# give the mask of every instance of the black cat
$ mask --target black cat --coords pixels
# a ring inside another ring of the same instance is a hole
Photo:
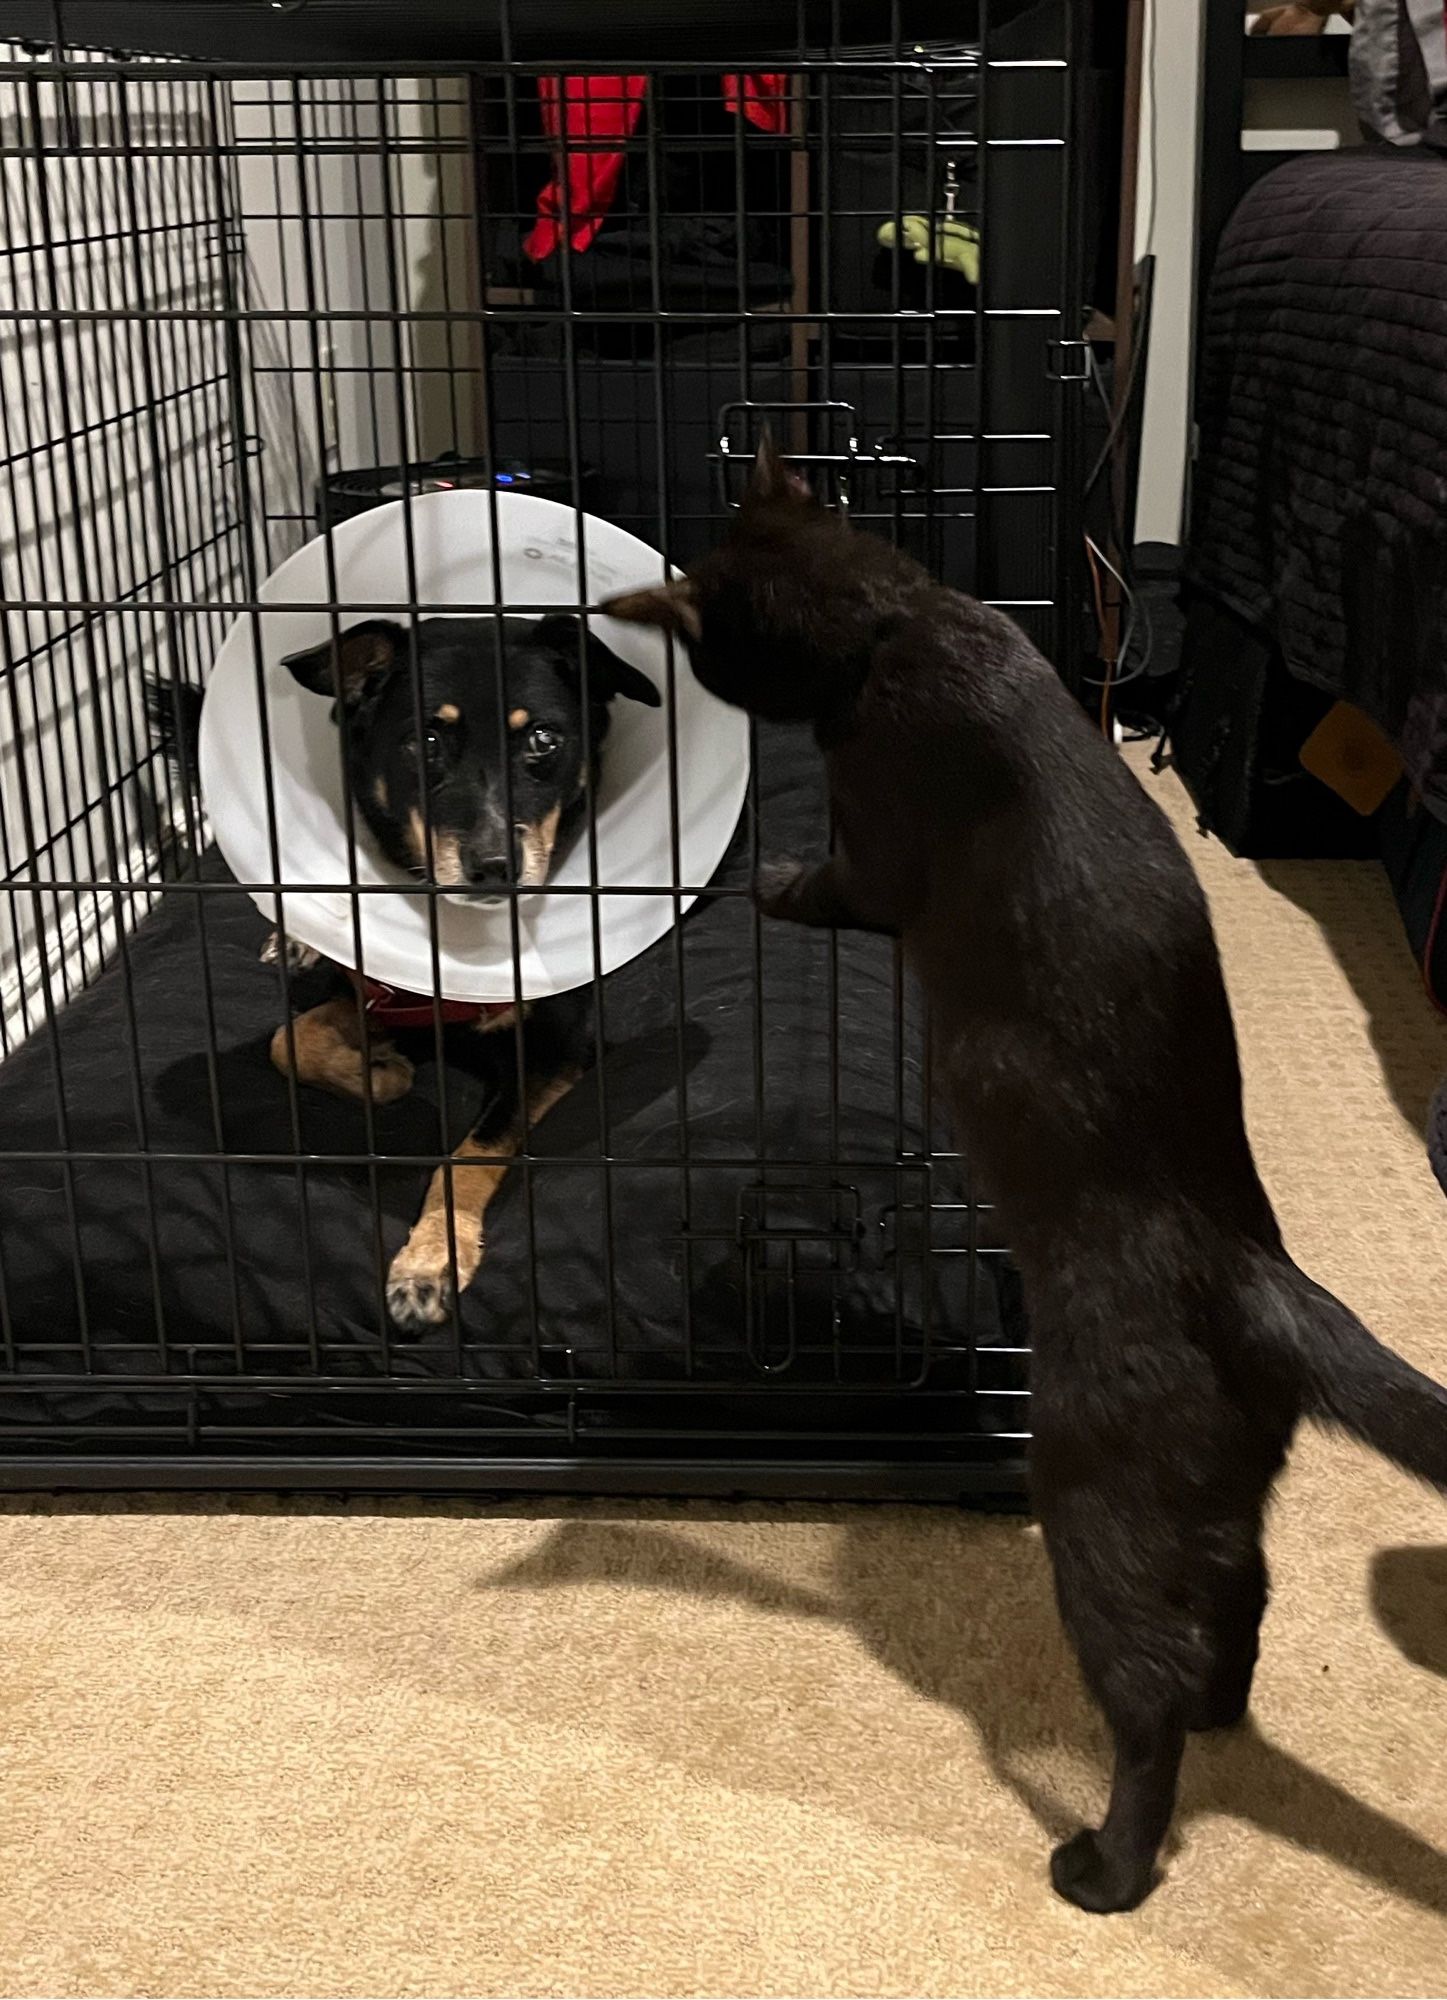
[[[755,888],[765,912],[805,924],[896,931],[930,999],[942,1087],[1021,1264],[1034,1334],[1032,1483],[1066,1627],[1115,1738],[1115,1769],[1107,1816],[1056,1850],[1051,1873],[1060,1893],[1089,1911],[1129,1910],[1149,1893],[1171,1814],[1186,1731],[1231,1726],[1246,1712],[1268,1586],[1260,1535],[1269,1493],[1302,1415],[1340,1426],[1426,1479],[1447,1484],[1447,1392],[1384,1347],[1287,1257],[1244,1130],[1236,1044],[1204,896],[1168,824],[1012,621],[932,580],[916,563],[820,507],[765,442],[748,496],[725,543],[678,582],[612,602],[611,615],[662,626],[683,639],[702,684],[758,717],[812,723],[827,760],[838,838],[824,865],[774,864]]]

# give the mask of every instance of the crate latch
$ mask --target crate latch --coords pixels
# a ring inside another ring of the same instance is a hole
[[[1055,339],[1046,343],[1046,372],[1048,380],[1064,383],[1084,383],[1090,378],[1090,342],[1082,339]]]
[[[764,1374],[783,1372],[798,1356],[801,1294],[823,1286],[823,1295],[832,1309],[834,1280],[856,1269],[864,1230],[861,1200],[857,1188],[846,1184],[757,1184],[742,1189],[738,1195],[736,1236],[743,1266],[746,1350],[755,1367]]]
[[[819,497],[847,512],[854,478],[866,469],[877,472],[892,469],[918,475],[921,461],[881,440],[871,445],[861,445],[855,409],[844,401],[765,401],[743,400],[724,405],[719,411],[717,449],[708,456],[716,468],[720,501],[726,508],[739,506],[764,428],[771,428],[780,452],[790,466],[807,476]],[[807,420],[807,434],[814,442],[806,449],[796,449],[798,424]]]

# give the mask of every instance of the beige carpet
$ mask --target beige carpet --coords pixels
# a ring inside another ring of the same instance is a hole
[[[1309,1437],[1285,1482],[1272,1538],[1276,1585],[1252,1735],[1191,1749],[1179,1846],[1163,1889],[1133,1918],[1088,1919],[1051,1899],[1044,1875],[1048,1839],[1102,1799],[1101,1743],[1058,1637],[1037,1537],[1023,1525],[924,1510],[450,1509],[13,1506],[0,1520],[0,1985],[7,1994],[1441,1994],[1447,1980],[1447,1506],[1352,1448]],[[1447,1064],[1447,1032],[1424,1002],[1380,877],[1369,867],[1301,865],[1260,873],[1192,841],[1214,899],[1243,1038],[1252,1129],[1295,1252],[1401,1350],[1447,1376],[1447,1213],[1417,1138],[1429,1085]]]

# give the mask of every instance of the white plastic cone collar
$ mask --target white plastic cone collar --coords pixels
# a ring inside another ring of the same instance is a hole
[[[302,690],[281,661],[329,637],[327,610],[264,610],[237,620],[217,657],[202,713],[200,772],[205,805],[218,846],[239,881],[283,883],[284,898],[262,890],[253,899],[271,922],[281,900],[287,934],[344,966],[356,961],[350,881],[338,736],[327,700]],[[597,799],[598,885],[632,889],[707,882],[727,849],[746,795],[749,767],[747,720],[702,690],[677,652],[673,704],[677,743],[678,877],[672,853],[666,651],[659,634],[599,617],[590,622],[598,637],[652,680],[666,699],[657,711],[623,699],[613,701]],[[588,983],[594,975],[591,904],[598,903],[604,975],[643,952],[671,928],[676,907],[672,896],[555,894],[590,881],[587,837],[582,832],[555,866],[547,887],[519,901],[523,996],[538,999]],[[575,605],[662,580],[661,557],[644,543],[608,522],[585,516],[585,575],[580,575],[573,510],[535,496],[510,493],[496,496],[503,604]],[[494,603],[490,497],[483,491],[418,495],[410,504],[416,601],[429,609]],[[360,885],[395,883],[412,893],[359,896],[364,973],[410,993],[434,989],[427,895],[377,853],[358,815],[355,877]],[[506,1001],[515,997],[509,909],[461,894],[436,896],[441,995],[459,1001]],[[361,607],[411,602],[403,502],[368,511],[334,529],[335,601]],[[324,537],[290,557],[261,588],[261,601],[324,605],[332,601]],[[271,751],[279,856],[274,858],[269,827],[256,666],[258,631]],[[343,628],[367,615],[357,608],[340,615]]]

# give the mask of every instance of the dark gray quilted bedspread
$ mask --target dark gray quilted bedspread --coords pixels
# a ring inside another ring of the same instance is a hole
[[[1262,180],[1247,194],[1222,240],[1204,331],[1200,453],[1195,475],[1188,579],[1270,633],[1296,675],[1365,709],[1397,743],[1417,786],[1447,811],[1447,159],[1366,150],[1298,159]]]

